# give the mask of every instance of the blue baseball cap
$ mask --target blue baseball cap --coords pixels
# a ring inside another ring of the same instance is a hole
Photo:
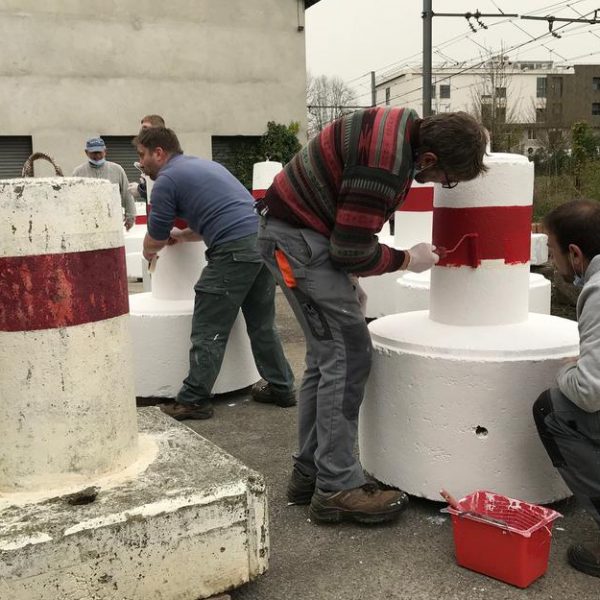
[[[95,152],[102,151],[106,150],[106,146],[104,140],[99,137],[94,137],[96,138],[91,138],[86,141],[86,145],[85,150],[91,152]]]

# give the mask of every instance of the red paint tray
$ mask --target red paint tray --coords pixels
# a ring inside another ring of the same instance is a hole
[[[453,527],[456,561],[461,566],[497,579],[524,589],[546,572],[547,568],[551,541],[551,530],[554,520],[562,515],[554,510],[531,504],[488,491],[476,491],[458,502],[459,511],[451,507],[442,510],[451,514]]]

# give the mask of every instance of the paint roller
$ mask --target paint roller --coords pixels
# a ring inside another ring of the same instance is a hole
[[[442,247],[437,247],[436,252],[440,255],[440,259],[444,259],[456,251],[462,246],[464,248],[463,253],[467,256],[465,256],[467,264],[472,268],[477,268],[480,263],[479,240],[479,235],[476,233],[467,233],[461,237],[452,249],[446,249]]]

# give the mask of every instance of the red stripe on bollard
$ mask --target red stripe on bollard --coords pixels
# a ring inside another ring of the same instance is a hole
[[[417,212],[428,212],[433,211],[434,190],[433,186],[427,186],[423,187],[411,187],[404,201],[398,209],[398,211]]]
[[[93,322],[116,317],[128,313],[129,308],[124,247],[107,249],[57,254],[0,258],[0,331],[12,332],[59,328]]]
[[[465,243],[459,244],[455,251],[440,260],[438,266],[473,266],[473,244],[472,240],[476,240],[478,260],[504,259],[507,264],[527,263],[530,257],[532,205],[528,206],[505,206],[458,208],[440,207],[434,209],[433,226],[433,245],[447,249],[454,248],[464,235],[475,234]]]
[[[255,200],[259,200],[264,198],[266,194],[267,190],[265,189],[259,189],[257,190],[252,190],[251,194]]]
[[[135,218],[135,224],[140,225],[146,224],[147,222],[147,216],[145,215],[137,215]]]

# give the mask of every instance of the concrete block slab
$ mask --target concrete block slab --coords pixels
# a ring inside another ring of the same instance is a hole
[[[46,600],[51,597],[72,600],[195,600],[224,592],[255,578],[267,569],[269,550],[266,491],[263,478],[188,428],[165,416],[156,408],[139,409],[140,440],[156,444],[155,458],[144,471],[128,478],[99,478],[100,485],[90,485],[85,494],[69,489],[59,495],[43,494],[28,497],[22,494],[0,494],[0,598],[15,600]]]

